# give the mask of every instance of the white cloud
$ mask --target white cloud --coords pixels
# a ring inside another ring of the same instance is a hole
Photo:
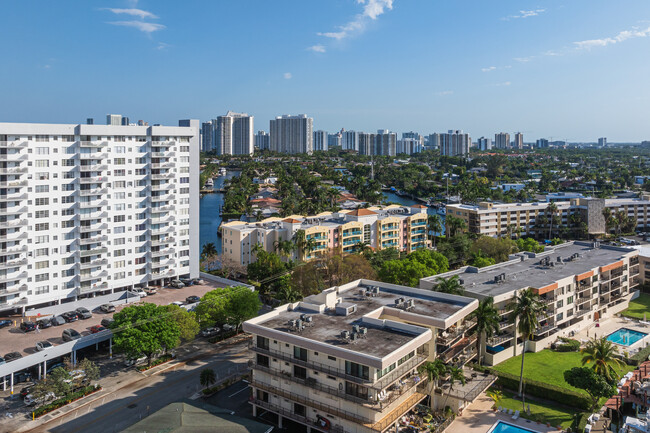
[[[482,72],[489,72],[493,71],[497,69],[497,67],[493,66],[489,66],[491,67],[486,67],[481,69]]]
[[[440,96],[452,95],[454,92],[451,90],[447,90],[443,91],[437,92],[437,95]]]
[[[159,50],[165,50],[172,45],[163,42],[159,42],[157,47],[155,47]]]
[[[523,18],[527,18],[537,16],[542,13],[543,13],[547,10],[545,9],[536,9],[532,10],[520,10],[518,14],[502,18],[504,20],[516,19]]]
[[[124,14],[138,17],[141,19],[155,19],[159,17],[150,12],[141,9],[133,8],[126,9],[116,8],[106,8],[104,9],[116,14]]]
[[[363,5],[363,11],[355,16],[354,19],[345,24],[346,25],[339,26],[338,31],[317,33],[320,36],[340,40],[352,35],[362,33],[365,29],[369,21],[375,20],[387,10],[392,10],[394,0],[357,0],[357,3]]]
[[[141,21],[134,20],[132,21],[123,21],[109,22],[109,24],[119,26],[132,27],[136,29],[149,35],[154,32],[167,28],[163,24],[152,23]]]
[[[292,74],[289,72],[285,72],[283,75],[284,79],[288,79],[287,80],[292,78]]]
[[[527,57],[519,57],[513,59],[516,61],[522,63],[530,62],[536,56],[529,56]]]
[[[510,80],[505,82],[495,84],[495,86],[499,87],[510,86],[511,84]]]
[[[650,36],[650,27],[644,29],[633,28],[632,30],[620,31],[616,36],[575,42],[574,45],[578,50],[585,49],[589,50],[593,48],[602,47],[623,42],[629,39],[646,37]]]
[[[325,53],[326,51],[325,47],[323,45],[318,44],[307,48],[309,50],[320,53]]]

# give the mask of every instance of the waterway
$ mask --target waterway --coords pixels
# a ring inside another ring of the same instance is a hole
[[[221,222],[221,218],[219,212],[224,203],[224,193],[213,193],[211,194],[205,194],[200,199],[200,243],[201,247],[210,242],[214,243],[219,254],[221,253],[221,239],[216,233]],[[384,192],[383,194],[388,201],[407,206],[411,206],[420,203],[407,197],[402,197],[392,192]],[[239,173],[235,171],[228,171],[225,177],[221,176],[215,179],[214,184],[214,189],[221,189],[226,179],[230,179]],[[435,208],[428,208],[428,215],[436,214]],[[443,227],[444,225],[444,216],[441,216]]]

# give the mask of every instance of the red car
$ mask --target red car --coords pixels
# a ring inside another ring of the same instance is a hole
[[[100,332],[107,329],[103,326],[99,325],[96,325],[90,328],[91,335],[92,334],[98,333]]]

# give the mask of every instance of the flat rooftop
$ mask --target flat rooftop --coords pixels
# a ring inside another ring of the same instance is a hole
[[[596,268],[610,264],[620,260],[629,253],[634,252],[632,248],[601,246],[594,248],[593,244],[584,242],[571,242],[553,247],[547,248],[544,252],[536,254],[528,253],[517,253],[517,259],[481,269],[466,267],[460,270],[425,278],[424,281],[435,283],[436,278],[457,275],[462,280],[465,291],[482,296],[499,296],[526,287],[542,288],[564,278],[584,273]],[[539,261],[544,257],[549,257],[554,267],[542,266]],[[506,280],[496,283],[494,280],[495,276],[506,273]],[[569,260],[573,254],[579,254],[577,258]],[[561,263],[556,259],[561,257]],[[521,256],[526,259],[521,261]]]
[[[319,313],[309,308],[312,302],[317,302],[311,296],[292,311],[284,311],[279,314],[268,313],[273,316],[265,320],[262,315],[256,325],[334,346],[338,346],[347,350],[381,358],[393,352],[428,330],[428,328],[409,326],[401,327],[393,320],[405,310],[395,308],[395,300],[401,298],[414,300],[414,306],[408,309],[408,313],[421,316],[422,322],[428,325],[434,322],[444,323],[452,319],[454,323],[473,311],[477,301],[471,298],[456,296],[365,280],[360,280],[340,288],[338,297],[341,301],[338,306],[356,305],[356,311],[347,315],[339,315],[330,311]],[[342,331],[352,331],[353,324],[368,327],[367,336],[352,342],[347,342],[339,337]],[[312,316],[312,323],[299,332],[294,331],[288,321],[298,319],[304,314]],[[382,314],[372,314],[373,319],[386,319],[383,326],[376,326],[361,319],[365,316],[384,307],[391,307]],[[379,293],[375,296],[360,295],[369,287],[378,287]],[[408,322],[418,323],[417,318]]]

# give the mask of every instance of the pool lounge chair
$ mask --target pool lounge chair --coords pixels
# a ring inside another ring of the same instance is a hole
[[[520,415],[520,411],[518,410],[517,409],[512,417],[513,420],[517,420],[518,419]]]
[[[508,409],[507,414],[509,415],[513,415],[513,411],[512,409]]]
[[[503,408],[501,407],[503,406],[499,406],[497,410],[499,411],[497,412],[501,412]]]

